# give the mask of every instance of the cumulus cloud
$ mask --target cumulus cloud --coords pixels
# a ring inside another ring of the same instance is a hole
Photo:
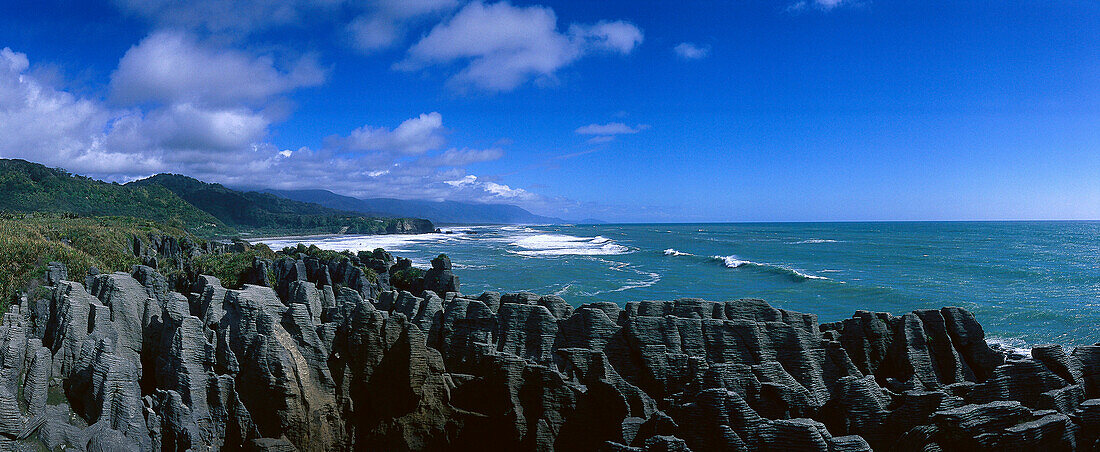
[[[480,2],[474,2],[465,6],[452,18],[435,26],[429,33],[409,49],[405,59],[394,66],[398,69],[413,71],[436,65],[447,66],[456,65],[461,68],[449,80],[456,88],[469,86],[488,91],[509,91],[532,79],[553,80],[557,71],[588,54],[601,51],[627,55],[642,42],[643,34],[636,26],[622,21],[602,22],[593,25],[573,24],[565,32],[558,30],[557,17],[551,8],[539,6],[519,7],[503,2],[487,5]]]
[[[56,165],[62,164],[74,171],[98,172],[117,168],[121,171],[146,171],[159,163],[153,156],[135,156],[105,148],[105,143],[117,123],[130,112],[113,111],[96,102],[78,97],[42,82],[28,72],[30,64],[25,54],[5,48],[0,51],[0,158],[21,158]]]
[[[683,42],[673,48],[674,53],[679,57],[686,60],[696,60],[704,58],[708,56],[710,51],[710,47],[703,47],[687,42]]]
[[[484,201],[492,200],[493,197],[499,200],[518,201],[533,201],[538,199],[537,195],[519,188],[513,188],[507,185],[501,184],[495,182],[483,180],[474,175],[467,175],[459,179],[446,181],[444,183],[458,189],[485,193],[489,195],[488,199],[481,199]]]
[[[417,22],[423,18],[441,14],[454,9],[459,5],[459,0],[377,0],[367,6],[367,11],[356,17],[347,26],[354,45],[360,50],[367,52],[388,48],[402,41],[408,32],[409,24]]]
[[[137,104],[153,102],[168,103],[192,103],[205,106],[226,106],[244,103],[255,105],[298,88],[319,85],[324,81],[325,74],[312,57],[304,57],[296,61],[289,70],[277,69],[272,58],[264,56],[257,57],[239,51],[219,48],[201,43],[192,35],[183,32],[161,31],[152,34],[128,50],[111,76],[110,87],[111,99],[122,104]]]
[[[153,140],[153,145],[165,148],[178,150],[187,149],[196,150],[229,151],[243,149],[265,137],[270,122],[262,115],[243,108],[205,110],[186,103],[155,110],[147,115],[141,126],[141,135]]]
[[[186,2],[177,0],[115,0],[116,5],[122,10],[146,19],[155,24],[166,27],[195,29],[210,33],[237,35],[245,35],[282,26],[298,26],[314,17],[337,13],[346,0],[238,0],[234,1],[214,0],[191,0]]]
[[[437,112],[421,114],[417,117],[406,120],[392,130],[381,127],[375,127],[366,125],[354,130],[346,137],[329,137],[328,146],[355,152],[371,151],[388,152],[406,155],[418,155],[427,151],[440,149],[447,143],[444,135],[446,131],[442,123],[442,116]]]
[[[586,25],[572,24],[569,29],[569,35],[580,42],[586,49],[603,50],[623,54],[628,54],[643,41],[643,32],[634,25],[623,21],[602,21],[593,25]]]

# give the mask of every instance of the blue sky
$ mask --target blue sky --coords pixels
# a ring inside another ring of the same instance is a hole
[[[1100,4],[1086,1],[918,2],[871,0],[616,2],[470,2],[465,0],[240,2],[119,0],[112,2],[4,2],[0,10],[0,157],[29,159],[99,178],[124,181],[161,172],[177,172],[238,187],[322,188],[354,196],[505,202],[566,219],[598,218],[610,221],[762,221],[1100,218]]]

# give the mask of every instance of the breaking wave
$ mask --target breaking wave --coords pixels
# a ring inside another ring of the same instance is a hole
[[[794,242],[790,242],[790,244],[809,244],[832,243],[837,243],[840,241],[829,239],[808,239]]]
[[[990,348],[1003,353],[1011,357],[1031,357],[1032,350],[1029,344],[1019,339],[1015,339],[991,337],[986,337],[986,341]]]
[[[603,236],[589,237],[581,237],[559,234],[536,234],[515,239],[510,245],[523,249],[512,253],[531,257],[548,256],[581,255],[585,256],[604,255],[615,255],[624,254],[630,251],[627,247],[621,245]]]
[[[829,278],[822,276],[805,273],[801,271],[784,266],[763,263],[759,263],[741,259],[734,255],[728,256],[713,256],[712,259],[721,262],[725,267],[729,268],[752,267],[763,271],[786,276],[798,281],[811,280],[829,280]]]

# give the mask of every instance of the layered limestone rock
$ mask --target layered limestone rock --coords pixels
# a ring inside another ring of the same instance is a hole
[[[983,330],[971,313],[959,308],[917,311],[899,316],[862,311],[841,322],[819,324],[815,316],[778,309],[759,299],[718,302],[690,299],[573,305],[558,297],[526,293],[462,295],[448,259],[436,259],[420,293],[393,290],[384,276],[401,265],[386,252],[378,250],[333,262],[302,256],[255,263],[258,284],[226,289],[217,278],[202,276],[189,281],[187,294],[177,293],[152,266],[136,266],[131,273],[91,274],[83,284],[70,281],[62,264],[48,266],[49,294],[13,305],[0,324],[0,448],[13,445],[68,450],[463,450],[491,448],[504,451],[551,450],[660,451],[795,450],[838,451],[897,450],[1096,450],[1100,436],[1100,347],[1037,346],[1029,357],[1009,359],[986,344]],[[190,248],[170,241],[156,245],[175,253]]]

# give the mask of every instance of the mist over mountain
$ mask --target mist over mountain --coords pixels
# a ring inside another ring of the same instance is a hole
[[[538,215],[532,213],[518,206],[505,204],[489,204],[449,201],[405,200],[389,198],[375,198],[363,199],[341,195],[325,190],[286,190],[265,189],[257,191],[273,194],[296,201],[314,203],[333,209],[356,212],[364,215],[426,218],[435,223],[492,224],[541,224],[564,223],[562,219]]]

